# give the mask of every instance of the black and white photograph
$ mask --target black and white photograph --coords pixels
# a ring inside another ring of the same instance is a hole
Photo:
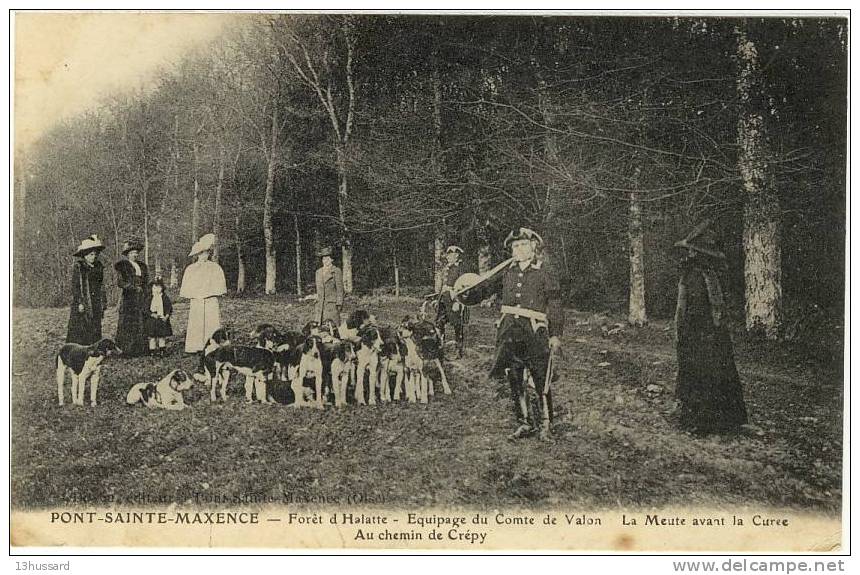
[[[12,11],[11,216],[10,542],[13,549],[61,546],[361,550],[365,551],[844,552],[845,466],[847,457],[846,298],[850,13],[842,12],[327,12],[37,11]]]

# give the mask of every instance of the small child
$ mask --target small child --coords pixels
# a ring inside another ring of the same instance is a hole
[[[145,321],[145,330],[148,337],[150,355],[164,357],[165,353],[166,338],[173,335],[170,319],[172,312],[172,303],[164,291],[164,285],[161,277],[156,277],[150,284],[150,294],[148,295],[146,307],[148,314]]]

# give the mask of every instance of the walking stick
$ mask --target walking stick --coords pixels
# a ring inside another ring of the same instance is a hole
[[[542,404],[542,408],[544,420],[548,423],[551,421],[552,417],[549,404],[550,398],[550,387],[552,380],[555,358],[555,353],[551,348],[549,356],[546,373],[544,387],[542,391],[543,399]]]

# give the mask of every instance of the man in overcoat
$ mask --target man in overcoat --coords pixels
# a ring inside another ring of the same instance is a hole
[[[332,250],[329,246],[319,250],[317,255],[321,258],[322,267],[317,270],[315,276],[317,299],[314,316],[314,320],[320,323],[328,319],[333,320],[337,326],[342,322],[340,316],[343,305],[344,291],[342,273],[340,269],[333,265]]]

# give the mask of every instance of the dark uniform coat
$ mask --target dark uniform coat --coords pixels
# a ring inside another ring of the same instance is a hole
[[[505,369],[515,364],[534,363],[535,370],[530,367],[533,377],[544,376],[548,357],[548,337],[563,335],[565,321],[561,300],[560,286],[557,276],[548,264],[533,261],[523,270],[517,262],[513,262],[486,284],[477,286],[473,289],[479,290],[481,299],[485,299],[494,293],[501,294],[501,305],[536,311],[546,315],[547,322],[541,325],[524,316],[516,317],[512,314],[503,314],[498,326],[496,358],[491,374],[500,378]]]
[[[501,295],[502,316],[498,324],[495,361],[490,374],[495,379],[507,378],[511,388],[515,417],[523,424],[530,418],[533,425],[541,425],[541,419],[552,418],[552,408],[548,390],[544,393],[550,352],[548,343],[549,337],[562,335],[565,321],[558,278],[550,265],[532,260],[524,269],[515,261],[487,282],[474,287],[482,300],[495,293]],[[536,388],[529,415],[520,398],[525,392],[523,377],[525,367],[529,370]],[[521,310],[525,313],[534,312],[545,315],[545,321],[517,314],[515,310]],[[544,397],[549,405],[546,415],[541,415],[544,410]]]
[[[460,260],[453,264],[447,264],[443,271],[442,292],[439,298],[439,304],[437,312],[436,324],[444,331],[445,324],[450,321],[454,327],[455,333],[455,339],[459,342],[463,341],[464,330],[464,326],[468,321],[468,308],[462,305],[458,313],[453,312],[452,308],[454,303],[450,291],[459,277],[466,272],[465,267]]]
[[[133,266],[127,259],[117,261],[114,267],[117,273],[117,285],[122,290],[116,336],[116,343],[123,351],[125,355],[132,356],[144,354],[148,349],[148,341],[145,329],[145,319],[148,315],[147,297],[148,285],[148,267],[142,262],[135,262],[140,268],[141,274],[137,275]]]
[[[725,322],[722,292],[717,274],[710,259],[702,255],[683,260],[681,265],[676,319],[678,371],[676,393],[680,403],[680,424],[686,428],[703,433],[728,431],[748,422],[741,384],[734,360],[732,342]]]
[[[79,258],[73,266],[71,276],[71,307],[66,342],[87,345],[94,343],[102,338],[102,322],[106,299],[103,281],[103,266],[101,262],[96,260],[93,265],[88,264],[83,258]],[[83,305],[83,311],[79,311],[79,305]]]

